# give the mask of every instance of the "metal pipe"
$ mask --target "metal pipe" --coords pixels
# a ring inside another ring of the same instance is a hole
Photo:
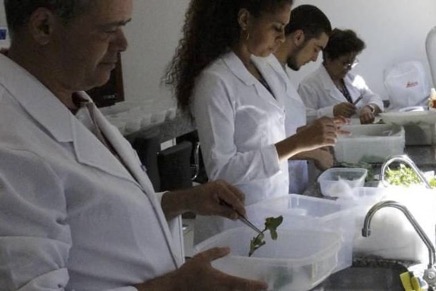
[[[432,188],[427,180],[419,169],[413,161],[406,155],[395,155],[391,156],[382,164],[380,178],[381,182],[385,185],[385,173],[386,169],[392,162],[397,161],[402,162],[408,165],[416,174],[421,181],[426,187],[426,188],[430,189]]]
[[[367,213],[365,217],[363,226],[362,231],[362,236],[367,237],[371,234],[370,224],[373,216],[379,210],[385,207],[391,207],[395,208],[399,210],[404,214],[428,249],[429,255],[429,261],[428,268],[434,267],[435,259],[435,248],[433,244],[416,220],[406,207],[396,201],[382,201],[371,207],[371,208]]]

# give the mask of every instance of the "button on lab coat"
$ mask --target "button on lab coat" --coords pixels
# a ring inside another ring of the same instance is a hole
[[[298,128],[306,125],[306,108],[297,91],[291,82],[287,73],[273,53],[269,57],[263,58],[253,57],[253,60],[264,75],[269,77],[269,79],[274,78],[279,81],[284,88],[285,94],[281,94],[277,96],[277,100],[284,106],[285,112],[285,128],[287,137],[294,135],[297,131]],[[289,182],[289,193],[297,193],[302,194],[308,186],[308,168],[307,161],[303,160],[288,160]],[[271,68],[275,74],[271,75]],[[286,68],[288,70],[287,65]]]
[[[167,223],[160,206],[159,199],[132,148],[115,127],[108,122],[97,108],[93,108],[97,124],[118,154],[124,165],[45,87],[31,75],[6,57],[0,54],[0,117],[2,126],[0,130],[0,260],[0,290],[36,291],[41,290],[137,290],[131,286],[171,271],[183,264],[182,237],[179,218]]]
[[[306,106],[307,118],[311,120],[324,116],[333,117],[333,107],[337,104],[348,101],[335,85],[324,66],[322,64],[318,69],[304,78],[299,85],[298,92]],[[376,94],[371,91],[362,77],[351,72],[350,72],[345,76],[344,81],[353,101],[362,95],[363,98],[356,106],[358,110],[371,103],[377,105],[382,111],[384,108],[382,99]]]
[[[246,194],[246,206],[262,200],[288,194],[288,176],[287,161],[279,162],[278,155],[274,144],[286,137],[284,122],[285,118],[284,106],[274,98],[271,94],[255,77],[250,74],[241,61],[233,52],[229,52],[218,59],[201,73],[196,82],[192,102],[192,111],[196,122],[206,170],[210,180],[223,179],[234,185]],[[208,218],[200,217],[197,221],[194,241],[198,242],[205,238],[224,229],[224,220],[217,218]],[[280,96],[283,92],[281,84],[276,80],[270,81],[268,75],[264,75],[275,96]],[[207,218],[208,222],[200,223]]]

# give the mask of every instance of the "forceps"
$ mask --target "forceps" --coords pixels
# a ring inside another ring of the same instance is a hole
[[[263,232],[252,223],[244,216],[238,211],[234,209],[233,208],[230,204],[223,200],[220,200],[220,204],[225,205],[233,209],[238,215],[239,216],[238,219],[243,223],[255,231],[259,234],[260,234]]]

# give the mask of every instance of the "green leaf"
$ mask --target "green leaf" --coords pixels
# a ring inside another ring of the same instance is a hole
[[[248,256],[251,256],[254,252],[256,250],[260,247],[264,245],[266,243],[264,240],[264,232],[268,230],[270,231],[271,238],[274,240],[278,239],[277,227],[281,224],[283,220],[283,216],[281,216],[274,218],[275,217],[270,217],[266,218],[265,223],[265,229],[250,241],[250,250]]]
[[[267,229],[271,231],[272,230],[276,230],[278,227],[283,221],[283,216],[281,216],[274,218],[275,217],[270,217],[266,218],[265,227]]]

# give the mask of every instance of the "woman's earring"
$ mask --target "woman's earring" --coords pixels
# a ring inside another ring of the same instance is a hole
[[[247,31],[246,40],[247,41],[248,41],[250,37],[249,31],[248,33]]]

